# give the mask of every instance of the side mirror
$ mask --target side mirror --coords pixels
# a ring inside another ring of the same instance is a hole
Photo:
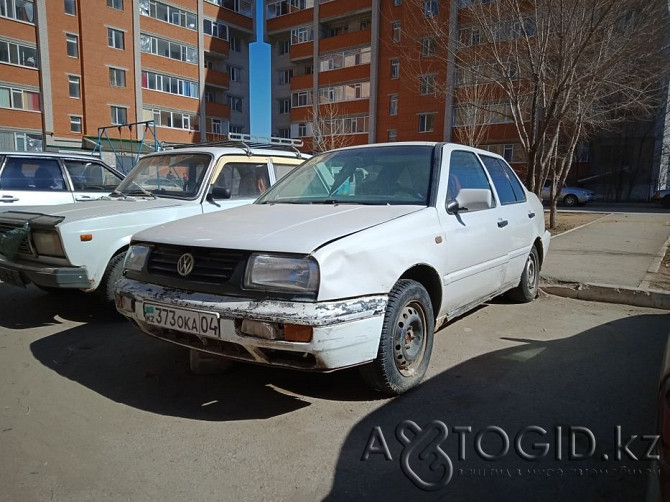
[[[447,203],[447,211],[455,214],[464,211],[476,211],[493,207],[492,192],[487,189],[460,189],[455,198]]]
[[[229,199],[231,196],[231,190],[225,187],[220,187],[210,186],[207,198],[208,200],[225,199]]]

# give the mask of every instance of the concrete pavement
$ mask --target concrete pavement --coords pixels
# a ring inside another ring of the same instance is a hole
[[[542,269],[542,287],[547,292],[580,299],[597,300],[660,308],[670,308],[670,292],[653,290],[649,286],[649,275],[657,272],[670,240],[670,213],[618,213],[608,214],[584,226],[553,237],[549,253]]]

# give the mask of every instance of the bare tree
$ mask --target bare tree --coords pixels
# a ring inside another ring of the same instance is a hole
[[[315,153],[322,152],[351,145],[353,140],[348,125],[348,118],[342,114],[337,103],[325,103],[327,104],[316,105],[311,108],[308,119],[311,124],[312,134],[312,149]]]
[[[499,0],[488,2],[469,0],[468,6],[457,12],[458,24],[444,22],[443,13],[426,15],[426,5],[432,5],[431,0],[408,0],[415,3],[414,12],[423,13],[409,31],[415,33],[415,45],[429,33],[443,50],[441,56],[445,65],[452,59],[454,69],[465,69],[493,88],[515,130],[527,163],[526,186],[539,195],[545,180],[552,177],[550,228],[556,226],[556,203],[573,161],[576,145],[597,131],[609,128],[620,122],[648,117],[658,105],[665,75],[664,46],[667,29],[667,2],[660,0]],[[444,85],[446,94],[453,91]]]

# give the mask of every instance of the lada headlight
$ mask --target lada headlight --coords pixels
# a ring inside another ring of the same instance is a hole
[[[150,250],[149,246],[139,245],[131,245],[127,251],[124,263],[124,269],[131,271],[140,272],[143,268]]]
[[[319,269],[316,260],[311,257],[296,257],[255,253],[250,256],[246,268],[244,284],[245,288],[293,292],[317,292],[319,283]]]
[[[43,256],[47,256],[63,258],[66,256],[58,233],[54,231],[32,231],[32,238],[37,254]]]

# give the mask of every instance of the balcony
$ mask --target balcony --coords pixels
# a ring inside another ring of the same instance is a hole
[[[327,38],[323,38],[319,40],[319,52],[322,53],[329,52],[371,43],[371,30],[369,27],[368,29],[355,32],[351,32]],[[334,4],[338,2],[330,2]]]
[[[206,115],[209,116],[221,118],[230,118],[230,109],[229,105],[220,103],[212,102],[206,102],[205,107]]]
[[[229,87],[229,75],[228,73],[206,68],[205,71],[205,81],[206,85],[210,85],[227,88]]]
[[[293,76],[291,79],[291,91],[306,89],[311,89],[313,84],[313,77],[312,73],[307,75]]]
[[[225,40],[208,35],[204,35],[204,50],[210,52],[215,52],[227,56],[229,52],[229,42]]]
[[[345,82],[364,80],[370,80],[370,64],[363,64],[361,65],[351,66],[338,69],[321,72],[319,74],[319,85],[328,85]]]
[[[320,4],[320,8],[319,13],[320,21],[324,21],[333,18],[344,16],[349,16],[355,13],[370,11],[372,10],[372,0],[339,0]]]
[[[288,14],[273,18],[267,19],[266,23],[267,29],[267,34],[270,35],[281,32],[288,31],[294,27],[309,24],[311,24],[313,20],[314,12],[313,8],[307,8],[309,9],[295,10]]]
[[[291,45],[290,50],[290,57],[291,61],[309,58],[313,57],[313,49],[314,45],[313,40],[309,42],[305,42],[293,45]]]

